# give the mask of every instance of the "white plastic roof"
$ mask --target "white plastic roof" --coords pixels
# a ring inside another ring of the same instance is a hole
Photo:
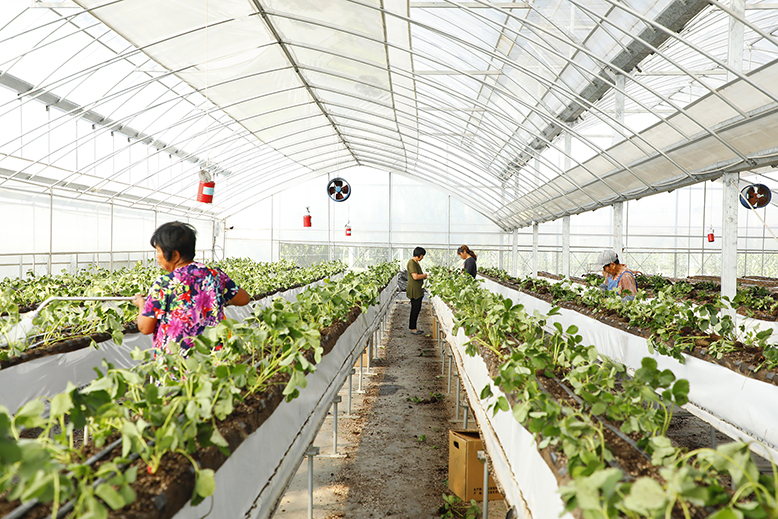
[[[152,156],[167,155],[188,166],[188,182],[195,186],[198,168],[208,169],[220,184],[220,198],[232,203],[206,210],[221,219],[297,182],[359,164],[414,176],[453,194],[507,230],[694,183],[732,171],[746,171],[778,163],[775,145],[778,129],[778,38],[778,7],[753,1],[741,17],[716,0],[540,0],[527,2],[359,0],[78,0],[74,3],[0,1],[0,83],[20,95],[0,105],[0,115],[38,101],[57,109],[54,125],[74,119],[90,121],[95,131],[124,134],[138,162],[106,171],[105,155],[77,168],[57,161],[51,150],[43,160],[22,152],[17,135],[0,134],[0,187],[15,185],[71,189],[75,196],[101,197],[134,205],[204,212]],[[729,23],[745,24],[744,42],[733,44],[744,71],[728,55]],[[22,130],[22,141],[52,130],[49,124]]]

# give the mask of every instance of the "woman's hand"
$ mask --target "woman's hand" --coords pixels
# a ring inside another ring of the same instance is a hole
[[[136,306],[141,309],[143,309],[145,305],[145,297],[143,294],[137,293],[139,294],[135,294],[134,299],[133,297],[132,303]]]

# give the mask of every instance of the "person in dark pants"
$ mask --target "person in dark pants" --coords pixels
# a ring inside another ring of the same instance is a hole
[[[469,274],[474,278],[476,277],[477,269],[476,261],[477,257],[475,253],[466,245],[461,245],[457,250],[459,257],[464,260],[463,270]]]
[[[420,263],[426,253],[425,249],[421,247],[416,247],[413,252],[413,256],[409,261],[407,265],[408,280],[407,283],[406,293],[411,302],[410,321],[409,326],[411,334],[420,335],[424,333],[422,330],[417,329],[417,322],[421,307],[424,293],[423,288],[423,280],[428,278],[427,274],[423,273]]]

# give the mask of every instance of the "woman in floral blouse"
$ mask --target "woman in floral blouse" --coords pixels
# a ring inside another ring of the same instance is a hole
[[[193,345],[193,338],[202,333],[206,327],[217,325],[224,317],[224,306],[228,304],[239,306],[247,305],[251,298],[244,289],[240,288],[222,271],[194,261],[195,252],[196,232],[192,225],[175,221],[161,225],[152,236],[150,242],[157,252],[157,262],[168,273],[161,276],[154,282],[145,298],[137,293],[133,302],[139,307],[138,326],[140,332],[147,335],[153,333],[154,346],[161,352],[171,353],[170,343],[178,343],[182,349],[187,350]]]

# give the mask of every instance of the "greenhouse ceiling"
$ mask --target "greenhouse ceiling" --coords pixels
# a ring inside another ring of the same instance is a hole
[[[358,0],[82,0],[57,2],[0,0],[0,82],[13,96],[0,98],[0,122],[18,117],[19,122],[0,130],[0,189],[57,190],[72,197],[224,218],[299,182],[358,165],[412,176],[454,195],[507,230],[669,190],[734,172],[755,171],[778,163],[778,5],[758,2],[721,4],[718,0],[531,0],[526,2]],[[205,207],[194,200],[199,170],[207,170],[219,185],[220,202]],[[93,146],[88,159],[66,160],[68,149]],[[46,106],[47,118],[28,123],[33,106]],[[72,128],[73,120],[88,124],[87,131]],[[108,153],[100,139],[112,136]]]

